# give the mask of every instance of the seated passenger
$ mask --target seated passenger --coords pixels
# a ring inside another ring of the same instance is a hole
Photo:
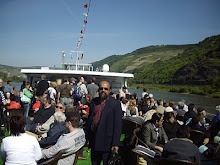
[[[52,115],[46,122],[41,125],[39,125],[36,127],[36,131],[35,132],[42,137],[46,137],[47,136],[47,132],[49,131],[51,124],[55,123],[54,122],[54,115]],[[63,112],[63,113],[65,112],[64,107],[65,106],[61,103],[59,103],[56,105],[55,112]]]
[[[167,143],[168,139],[168,138],[162,126],[163,120],[163,115],[162,115],[159,113],[154,113],[151,120],[144,123],[144,124],[141,131],[142,132],[143,140],[149,147],[149,148],[153,150],[160,155],[163,151],[163,147],[164,143]]]
[[[163,127],[166,133],[166,136],[167,134],[169,140],[176,137],[177,127],[178,129],[178,124],[179,123],[175,122],[174,116],[172,112],[167,112],[164,114],[164,118]]]
[[[76,153],[81,147],[83,147],[86,141],[85,138],[85,134],[83,130],[83,129],[78,128],[79,123],[80,119],[80,115],[78,112],[74,111],[66,114],[67,119],[66,122],[66,126],[68,129],[70,133],[66,134],[63,134],[58,140],[56,144],[48,149],[46,149],[42,150],[43,156],[44,159],[51,158],[57,154],[58,152],[62,150],[64,152],[62,156],[64,156],[58,161],[58,165],[72,165],[74,161]]]
[[[198,148],[192,141],[188,139],[190,135],[190,128],[189,128],[186,126],[180,126],[177,131],[177,138],[171,139],[168,143],[164,145],[164,149],[162,154],[162,158],[175,159],[182,160],[186,160],[190,161],[194,163],[200,164],[200,160]]]
[[[216,105],[216,110],[217,114],[213,117],[212,122],[212,126],[216,124],[218,122],[220,122],[220,105],[218,105],[217,107]]]
[[[142,101],[144,102],[140,102],[138,108],[140,115],[141,117],[143,115],[148,111],[152,109],[151,104],[151,102],[149,98],[146,98]]]
[[[206,109],[203,107],[199,107],[197,110],[198,114],[198,118],[201,124],[202,124],[202,128],[203,127],[206,129],[210,128],[209,127],[210,124],[211,126],[211,121],[207,118],[206,113]]]
[[[44,148],[50,145],[54,145],[57,141],[58,139],[62,134],[67,133],[67,128],[66,130],[65,123],[66,118],[65,113],[57,111],[59,112],[55,112],[53,116],[54,116],[54,122],[53,127],[50,128],[47,134],[47,137],[45,138],[41,138],[39,139],[39,143],[42,149],[43,148]]]
[[[42,156],[41,149],[35,137],[32,136],[25,133],[25,118],[22,116],[12,116],[10,120],[10,128],[11,136],[4,138],[1,145],[1,156],[4,163],[5,165],[9,164],[13,165],[17,164],[24,165],[36,165],[36,161],[38,161],[41,157]]]
[[[21,108],[21,105],[15,101],[15,95],[11,95],[10,98],[11,102],[10,100],[10,105],[5,107],[8,109],[16,109]]]
[[[44,99],[43,97],[43,104],[37,112],[32,115],[34,116],[29,119],[27,119],[27,121],[26,130],[31,132],[35,132],[36,128],[37,125],[45,123],[54,113],[55,112],[55,108],[52,104],[51,106],[51,99],[49,97],[45,97]]]
[[[183,101],[179,101],[178,104],[177,112],[177,116],[184,116],[186,112],[184,109],[184,105],[185,105]]]
[[[188,112],[185,113],[185,117],[188,118],[192,118],[198,115],[196,113],[195,110],[196,112],[195,105],[196,104],[189,104],[188,107]]]
[[[158,104],[156,111],[161,114],[164,114],[165,108],[163,105],[163,101],[164,100],[160,99],[158,100],[157,101],[157,106]]]

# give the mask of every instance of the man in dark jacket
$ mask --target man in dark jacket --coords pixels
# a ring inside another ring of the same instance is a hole
[[[177,133],[177,138],[170,140],[168,143],[164,145],[164,149],[162,153],[162,158],[172,159],[185,160],[190,161],[194,163],[200,164],[200,160],[198,147],[190,140],[188,139],[190,135],[190,131],[189,127],[185,126],[182,126],[178,128]]]
[[[192,118],[198,115],[196,114],[195,110],[196,112],[195,104],[189,104],[188,107],[188,112],[185,113],[185,117],[188,118]]]
[[[27,119],[26,130],[31,132],[35,132],[36,127],[38,124],[42,124],[46,122],[55,112],[55,106],[51,105],[51,99],[49,97],[45,97],[44,99],[43,97],[43,104],[38,111],[33,114],[33,115],[34,116],[29,119]]]
[[[122,112],[120,102],[109,95],[111,90],[110,88],[110,84],[105,81],[101,81],[99,87],[99,97],[96,98],[91,101],[88,122],[87,134],[87,138],[89,141],[89,145],[91,149],[92,153],[91,154],[92,165],[98,165],[102,162],[100,161],[103,160],[103,164],[106,165],[110,154],[111,150],[115,150],[117,153],[119,147],[120,141],[122,122],[122,118],[121,116]]]

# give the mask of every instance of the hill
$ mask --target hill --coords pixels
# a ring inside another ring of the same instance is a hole
[[[196,44],[186,45],[171,45],[151,46],[143,48],[138,49],[130,53],[123,55],[114,55],[93,63],[94,68],[101,68],[103,64],[108,64],[110,67],[110,71],[121,72],[126,72],[134,74],[135,78],[129,80],[129,84],[165,84],[188,85],[207,85],[214,90],[219,91],[220,87],[220,34],[215,36],[209,37],[200,42]]]
[[[135,78],[132,83],[153,83],[160,84],[164,83],[173,84],[179,84],[202,85],[212,85],[216,86],[216,85],[220,87],[217,82],[220,80],[220,35],[216,35],[205,39],[205,40],[186,49],[182,53],[177,56],[165,61],[159,61],[152,65],[144,66],[134,70]]]
[[[171,58],[176,56],[181,53],[187,48],[191,46],[192,45],[162,45],[160,46],[151,46],[138,49],[132,52],[125,55],[113,55],[106,58],[102,60],[98,61],[92,63],[94,67],[94,68],[98,68],[100,70],[104,64],[108,64],[110,67],[110,71],[115,72],[128,72],[132,73],[134,69],[136,69],[146,65],[152,64],[158,61],[165,61]]]
[[[0,64],[0,76],[3,80],[4,81],[10,80],[14,82],[21,82],[26,79],[26,75],[25,75],[21,73],[20,74],[21,69],[39,69],[42,67],[40,66],[23,67],[19,67],[11,66]],[[56,68],[50,67],[53,69],[58,69],[60,68]]]

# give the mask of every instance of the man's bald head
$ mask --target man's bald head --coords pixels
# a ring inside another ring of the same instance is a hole
[[[102,101],[106,99],[107,99],[107,98],[109,95],[111,90],[110,87],[110,83],[106,81],[101,81],[99,84],[99,96],[101,100]]]

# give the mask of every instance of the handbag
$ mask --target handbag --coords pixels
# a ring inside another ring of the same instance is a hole
[[[106,165],[124,165],[124,164],[123,160],[119,154],[114,151],[116,150],[112,150],[110,156],[109,161],[108,159],[108,164]]]
[[[21,97],[21,101],[24,103],[29,103],[30,99],[31,98],[29,98],[25,95],[23,94]]]

